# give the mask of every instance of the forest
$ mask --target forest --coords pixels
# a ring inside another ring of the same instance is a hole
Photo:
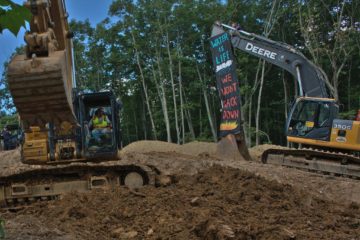
[[[108,11],[108,17],[94,27],[87,21],[70,21],[70,27],[74,34],[73,42],[77,88],[84,91],[112,90],[122,102],[121,123],[124,146],[133,141],[147,139],[160,140],[182,144],[194,140],[217,141],[219,121],[221,109],[211,57],[209,40],[213,23],[217,20],[227,24],[239,23],[243,30],[294,46],[316,65],[323,69],[327,76],[326,85],[330,93],[340,104],[342,117],[352,119],[360,107],[360,86],[359,82],[360,68],[360,0],[307,0],[303,1],[285,0],[259,0],[255,1],[241,0],[168,0],[114,0]],[[248,146],[266,143],[286,145],[284,129],[288,109],[296,95],[294,79],[290,74],[281,69],[238,50],[234,50],[241,93],[241,115]],[[2,107],[1,119],[15,119],[16,111],[11,102],[11,96],[6,87],[6,70],[0,80],[6,88],[0,90]]]

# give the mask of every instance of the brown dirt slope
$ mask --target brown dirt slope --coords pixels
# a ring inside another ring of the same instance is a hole
[[[287,184],[280,184],[275,181],[270,181],[251,173],[237,169],[214,166],[195,175],[187,175],[177,176],[177,182],[169,187],[161,188],[146,187],[138,190],[143,196],[132,193],[125,189],[104,192],[100,191],[84,194],[75,193],[67,196],[61,200],[48,203],[40,203],[16,213],[18,222],[8,222],[7,228],[9,239],[16,239],[23,232],[27,233],[22,239],[28,239],[35,235],[41,239],[45,239],[51,236],[64,236],[65,239],[227,239],[357,239],[360,234],[360,208],[358,204],[352,204],[344,206],[324,200],[298,190]],[[39,229],[38,224],[42,224],[41,237],[28,229]],[[12,219],[13,214],[6,213],[3,217],[7,219]],[[33,224],[26,219],[37,219]],[[18,225],[25,227],[19,231]]]
[[[73,193],[58,201],[48,203],[42,202],[18,211],[0,211],[1,217],[5,219],[8,239],[188,239],[360,239],[360,186],[359,181],[315,174],[287,168],[262,164],[257,161],[249,162],[218,157],[216,153],[216,144],[194,142],[180,146],[173,144],[155,141],[141,141],[128,146],[121,151],[121,163],[136,163],[155,165],[162,173],[174,175],[176,183],[164,188],[145,187],[139,190],[140,194],[135,194],[126,189],[110,191],[99,191],[86,194]],[[18,150],[9,152],[0,152],[0,175],[4,172],[31,169],[39,166],[28,167],[20,163]],[[260,155],[262,150],[273,146],[261,146],[250,150],[254,158]]]

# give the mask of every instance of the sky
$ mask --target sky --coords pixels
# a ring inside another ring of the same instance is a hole
[[[69,19],[84,20],[89,19],[90,23],[94,26],[102,20],[107,17],[108,10],[112,0],[65,0],[66,6],[68,12],[70,17]],[[6,30],[0,35],[0,78],[3,73],[3,65],[5,61],[9,60],[9,58],[16,48],[17,47],[25,44],[23,39],[25,31],[23,27],[16,37]],[[19,4],[23,4],[24,0],[12,0]]]

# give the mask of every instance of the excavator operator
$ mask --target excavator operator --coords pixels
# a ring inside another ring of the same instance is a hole
[[[104,109],[101,107],[95,111],[95,113],[90,122],[90,128],[92,131],[92,135],[95,139],[97,143],[100,143],[101,141],[101,137],[105,135],[106,133],[110,133],[111,131],[111,123],[109,119],[105,113],[104,114]]]

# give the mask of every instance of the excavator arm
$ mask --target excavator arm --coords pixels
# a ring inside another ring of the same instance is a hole
[[[33,15],[30,25],[30,30],[25,35],[26,46],[24,55],[15,55],[10,62],[8,69],[8,78],[9,88],[20,116],[23,129],[27,132],[31,132],[30,128],[35,126],[45,130],[46,123],[52,123],[58,128],[62,122],[66,121],[74,124],[76,122],[74,114],[72,94],[72,90],[75,86],[75,81],[73,71],[73,66],[71,34],[69,30],[64,0],[28,0],[23,4],[30,9]]]
[[[301,53],[291,46],[284,43],[274,41],[259,35],[236,29],[225,24],[214,24],[212,32],[212,37],[225,32],[223,27],[230,29],[231,37],[231,41],[234,48],[237,48],[247,53],[262,59],[283,69],[291,73],[298,82],[299,92],[299,96],[325,98],[330,98],[325,85],[325,81],[327,77],[320,68],[316,66]]]

